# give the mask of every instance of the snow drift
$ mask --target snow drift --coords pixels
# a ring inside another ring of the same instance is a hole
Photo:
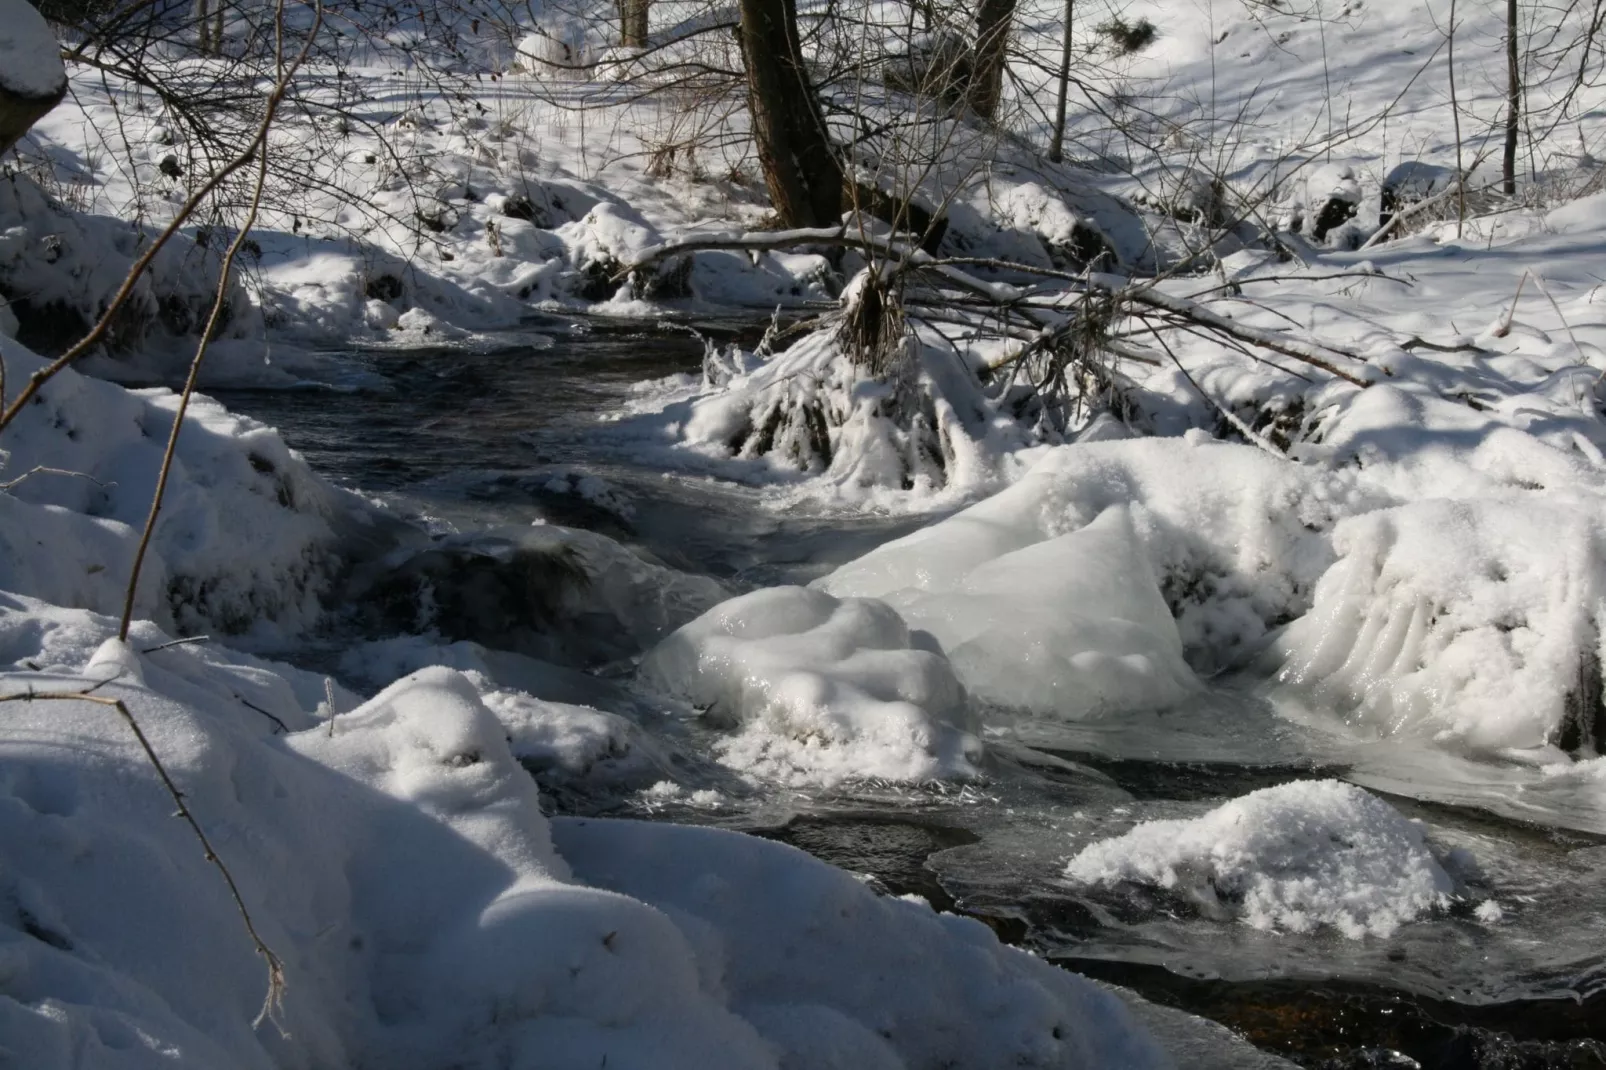
[[[0,1034],[38,1070],[113,1063],[134,1070],[177,1067],[474,1066],[756,1067],[929,1065],[937,1053],[964,1052],[967,1066],[1158,1067],[1165,1063],[1112,995],[1000,944],[984,926],[876,895],[853,879],[792,849],[725,832],[606,822],[563,822],[555,841],[533,781],[508,750],[507,730],[465,677],[444,668],[422,671],[345,713],[312,707],[316,678],[187,646],[159,649],[162,633],[142,624],[128,647],[109,640],[111,619],[9,601],[0,610],[6,658],[18,658],[5,691],[98,689],[127,703],[231,870],[260,934],[283,960],[289,986],[273,1023],[253,1029],[266,978],[232,901],[121,720],[104,706],[39,700],[7,703],[8,732],[0,743],[0,850],[7,859],[0,924]],[[994,1012],[953,1015],[960,1002]],[[91,648],[88,664],[60,663]]]

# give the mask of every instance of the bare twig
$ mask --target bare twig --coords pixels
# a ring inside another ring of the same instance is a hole
[[[204,857],[222,876],[256,951],[267,963],[269,984],[264,1003],[253,1025],[258,1026],[274,1017],[281,1006],[286,980],[282,961],[266,944],[258,932],[235,879],[213,847],[182,793],[159,758],[139,723],[122,699],[92,694],[95,690],[109,681],[102,682],[84,691],[49,692],[28,691],[0,696],[0,703],[42,701],[80,701],[113,708],[129,727],[176,807],[176,815],[186,822],[203,848]]]
[[[310,51],[323,18],[323,0],[313,0],[314,18],[313,25],[300,51],[286,67],[283,58],[284,22],[284,0],[277,0],[275,16],[279,77],[267,99],[263,120],[241,159],[256,159],[258,171],[246,217],[228,248],[221,265],[212,308],[201,334],[175,414],[146,522],[130,571],[118,637],[125,642],[132,622],[138,582],[163,501],[180,433],[211,340],[217,332],[227,300],[229,278],[233,265],[257,218],[267,177],[268,137],[274,118],[296,72]]]
[[[148,654],[176,647],[202,643],[210,641],[210,635],[199,635],[169,641],[161,644],[140,650],[140,654]]]

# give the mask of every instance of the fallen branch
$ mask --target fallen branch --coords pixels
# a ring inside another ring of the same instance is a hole
[[[1304,341],[1281,333],[1248,326],[1214,312],[1191,299],[1164,294],[1151,284],[1139,284],[1117,275],[1087,272],[1080,275],[998,259],[978,258],[941,258],[898,240],[852,233],[846,226],[738,235],[703,236],[665,243],[643,250],[633,263],[618,274],[622,278],[669,257],[702,251],[726,250],[779,251],[805,244],[842,246],[876,254],[896,266],[881,269],[894,276],[917,271],[932,274],[945,283],[972,294],[996,309],[1015,313],[1045,333],[1041,343],[1027,347],[1033,353],[1058,340],[1069,325],[1065,309],[1036,300],[1039,296],[1008,283],[983,281],[960,267],[980,267],[1072,282],[1073,288],[1055,294],[1056,303],[1071,295],[1081,302],[1094,293],[1106,294],[1112,301],[1168,313],[1229,337],[1303,362],[1364,389],[1369,381],[1339,366],[1339,361],[1365,362],[1358,354],[1336,346]]]

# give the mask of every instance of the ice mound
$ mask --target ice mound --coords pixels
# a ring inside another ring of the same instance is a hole
[[[1069,862],[1065,875],[1074,882],[1097,885],[1131,882],[1157,886],[1194,900],[1209,911],[1237,917],[1255,928],[1305,933],[1329,925],[1354,940],[1369,935],[1386,937],[1403,924],[1449,904],[1456,885],[1430,851],[1421,828],[1377,797],[1351,784],[1327,780],[1296,782],[1253,792],[1191,820],[1161,820],[1142,823],[1123,835],[1091,844]]]
[[[647,686],[703,709],[711,724],[737,729],[719,748],[724,761],[737,768],[782,780],[830,782],[859,776],[911,780],[970,775],[981,745],[970,733],[976,725],[964,691],[929,637],[912,634],[898,614],[884,603],[866,599],[840,599],[798,586],[759,590],[723,603],[670,635],[643,659],[639,677]]]
[[[952,576],[922,593],[894,596],[893,601],[911,626],[929,631],[943,644],[957,672],[976,698],[995,705],[1081,718],[1108,710],[1168,706],[1183,699],[1197,683],[1185,662],[1178,631],[1140,547],[1126,506],[1111,506],[1083,528],[993,558],[968,573]]]
[[[1362,496],[1348,475],[1315,471],[1247,447],[1185,439],[1079,443],[1050,450],[1019,483],[953,516],[872,551],[815,583],[833,595],[883,598],[942,639],[967,687],[986,700],[1064,715],[1151,707],[1184,697],[1193,681],[1187,666],[1207,672],[1235,663],[1262,644],[1272,629],[1308,608],[1314,583],[1333,558],[1323,533]]]
[[[1291,692],[1347,714],[1353,723],[1374,734],[1420,736],[1481,752],[1559,744],[1569,749],[1591,742],[1600,725],[1599,630],[1606,564],[1594,514],[1546,495],[1529,494],[1479,501],[1426,501],[1344,520],[1333,533],[1340,559],[1318,583],[1313,610],[1292,624],[1278,644],[1285,660],[1280,676]]]

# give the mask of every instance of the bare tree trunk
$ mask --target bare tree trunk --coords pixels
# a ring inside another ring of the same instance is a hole
[[[1063,157],[1063,146],[1073,39],[1073,19],[1075,0],[1066,0],[1061,59],[1058,78],[1055,118],[1048,157],[1051,161],[1060,162]]]
[[[1522,90],[1521,86],[1518,44],[1518,0],[1507,0],[1506,44],[1508,71],[1507,111],[1502,166],[1503,191],[1508,195],[1516,195],[1515,170]]]
[[[740,34],[747,74],[749,110],[760,163],[771,200],[782,225],[789,228],[829,226],[839,221],[842,209],[843,172],[827,136],[822,114],[802,60],[793,0],[740,0]]]
[[[649,0],[620,0],[621,18],[621,42],[625,47],[643,48],[647,47],[649,26]]]
[[[1007,44],[1015,7],[1015,0],[980,0],[977,17],[977,39],[969,102],[976,115],[987,120],[995,120],[1002,93],[1002,87]]]

